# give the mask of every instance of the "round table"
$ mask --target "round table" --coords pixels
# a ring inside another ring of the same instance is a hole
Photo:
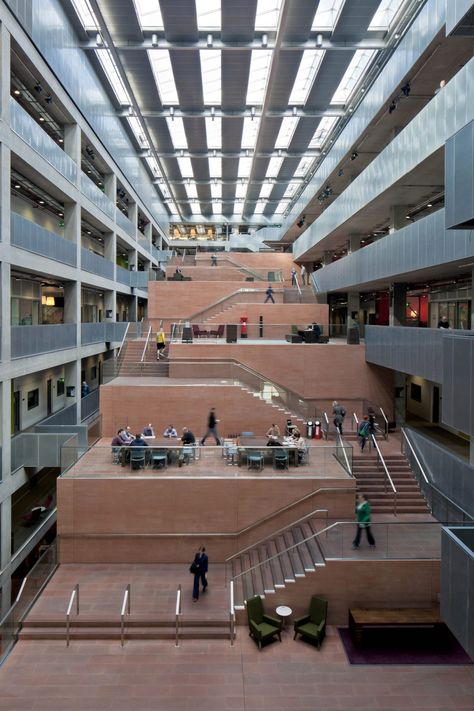
[[[292,613],[292,609],[288,606],[283,605],[276,607],[276,613],[282,620],[282,631],[285,629],[287,620],[289,619]]]

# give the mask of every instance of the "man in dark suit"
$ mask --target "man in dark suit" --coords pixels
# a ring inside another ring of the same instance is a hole
[[[205,547],[200,547],[200,556],[199,560],[200,570],[200,578],[202,586],[202,593],[206,592],[206,589],[208,585],[206,575],[208,571],[208,558]]]

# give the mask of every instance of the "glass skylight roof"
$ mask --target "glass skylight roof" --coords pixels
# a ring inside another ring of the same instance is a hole
[[[190,209],[193,214],[201,214],[201,207],[199,202],[191,201],[189,204]]]
[[[121,78],[114,60],[109,49],[101,49],[94,52],[98,58],[101,65],[118,100],[121,105],[131,105],[131,100]]]
[[[183,178],[188,178],[186,177],[193,178],[193,170],[192,166],[191,159],[187,157],[179,157],[177,159],[181,174]]]
[[[247,184],[245,183],[238,183],[237,182],[235,195],[236,199],[243,198],[245,198],[247,189]],[[247,159],[240,159],[241,161]]]
[[[345,0],[320,0],[313,22],[312,30],[333,30],[337,23],[340,13],[345,2]]]
[[[204,103],[208,105],[220,105],[221,101],[221,50],[201,50],[200,55]]]
[[[205,120],[206,131],[207,141],[207,145],[209,149],[221,149],[222,143],[222,122],[221,118],[216,118],[206,117]]]
[[[308,171],[311,166],[312,162],[312,158],[303,157],[300,161],[294,173],[294,177],[304,177]]]
[[[292,182],[294,183],[289,183],[287,188],[286,189],[284,194],[283,197],[289,199],[293,197],[297,190],[300,183],[296,183]]]
[[[313,149],[317,149],[321,147],[325,141],[329,133],[337,122],[337,117],[324,117],[320,122],[312,138],[308,147]]]
[[[258,201],[256,204],[254,211],[255,214],[263,214],[264,211],[267,206],[267,202],[265,201]]]
[[[277,157],[272,157],[269,162],[266,174],[266,177],[277,177],[278,174],[284,159]]]
[[[241,143],[241,147],[244,149],[252,149],[255,147],[257,135],[260,123],[260,118],[256,118],[246,117],[244,119],[242,136]]]
[[[275,146],[278,149],[285,149],[289,146],[295,130],[297,125],[299,121],[299,117],[283,117],[281,125],[276,141]]]
[[[213,183],[212,185],[211,183],[211,195],[213,199],[221,199],[222,197],[222,184],[218,183],[217,184]]]
[[[275,214],[283,214],[286,210],[288,208],[289,202],[288,200],[281,200],[278,204],[275,210]]]
[[[258,0],[256,13],[255,30],[276,30],[278,23],[279,16],[282,0]]]
[[[221,29],[221,0],[196,0],[196,9],[198,29],[200,30],[215,29]]]
[[[167,126],[170,133],[173,144],[175,149],[187,149],[188,147],[184,126],[183,119],[178,117],[173,119],[167,117],[166,119]]]
[[[133,0],[135,5],[138,18],[142,29],[155,29],[160,30],[164,29],[162,17],[159,2],[159,0]]]
[[[382,0],[368,28],[370,30],[387,30],[390,26],[394,18],[401,6],[406,0]]]
[[[301,104],[305,104],[317,74],[323,58],[325,54],[325,50],[305,50],[302,57],[289,100],[289,105]]]
[[[272,54],[272,50],[253,50],[251,60],[248,83],[248,87],[246,101],[247,105],[259,105],[263,103],[270,65]]]
[[[211,178],[221,178],[222,172],[222,159],[219,157],[213,157],[208,159],[209,163],[209,172]]]
[[[149,144],[144,134],[142,126],[138,118],[134,116],[129,116],[131,117],[127,117],[128,122],[140,146],[140,148],[144,149],[149,148]]]
[[[217,201],[213,201],[212,203],[213,213],[216,214],[222,214],[222,202]]]
[[[97,20],[93,11],[89,4],[88,0],[71,0],[79,19],[85,30],[99,31],[99,26]]]
[[[239,159],[238,174],[238,178],[245,178],[249,177],[251,168],[252,158],[242,157]]]
[[[260,199],[264,198],[268,198],[273,189],[273,184],[269,183],[264,183],[261,187],[260,193],[259,196]]]
[[[197,187],[195,184],[191,183],[192,184],[187,184],[185,187],[187,195],[190,200],[195,200],[198,198]]]
[[[148,55],[149,59],[162,103],[166,105],[178,105],[179,103],[177,91],[170,58],[169,51],[165,50],[156,51],[148,50]]]
[[[331,100],[331,104],[346,104],[348,100],[371,61],[376,54],[376,50],[357,50]]]

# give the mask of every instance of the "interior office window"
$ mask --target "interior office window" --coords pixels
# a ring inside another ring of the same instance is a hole
[[[38,388],[36,389],[28,392],[27,395],[27,409],[30,410],[36,408],[39,404],[39,390]]]
[[[63,395],[65,391],[65,383],[64,378],[60,378],[57,382],[56,389],[56,394],[58,397]]]
[[[422,389],[420,385],[419,384],[411,383],[410,388],[410,397],[413,401],[421,403],[422,401]]]
[[[96,380],[97,378],[97,366],[92,366],[91,369],[91,373],[90,377],[92,381]]]

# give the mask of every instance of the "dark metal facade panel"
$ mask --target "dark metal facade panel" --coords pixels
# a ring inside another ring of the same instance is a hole
[[[445,149],[445,211],[447,228],[463,229],[474,226],[474,122],[470,122],[447,141]]]
[[[301,117],[293,134],[289,149],[291,151],[304,151],[308,146],[321,120],[320,118]]]
[[[146,113],[148,111],[158,111],[162,109],[162,104],[147,54],[140,50],[135,51],[125,51],[119,52],[121,62],[141,110]]]
[[[135,41],[142,41],[143,35],[135,8],[132,0],[100,0],[100,9],[109,30],[115,40],[124,39]]]
[[[171,42],[182,41],[197,41],[198,37],[198,31],[195,0],[160,0],[160,6],[165,32],[166,39]]]
[[[222,176],[223,180],[236,180],[238,173],[238,161],[233,158],[227,158],[223,157],[222,160]]]
[[[366,36],[368,27],[376,11],[380,4],[380,0],[358,0],[355,2],[345,2],[342,9],[333,34],[333,38],[336,42],[344,39],[359,40]]]
[[[237,50],[229,52],[223,52],[221,62],[222,86],[222,108],[227,111],[242,110],[246,104],[246,98],[250,65],[251,61],[251,50]]]
[[[450,527],[442,530],[441,545],[441,583],[440,592],[441,614],[443,619],[468,654],[474,658],[474,616],[472,612],[472,602],[474,598],[474,552],[473,548],[474,528],[462,528]]]
[[[224,152],[229,151],[240,151],[244,118],[222,118],[222,149]]]
[[[207,149],[206,130],[204,117],[195,117],[191,118],[185,117],[183,120],[188,146],[190,151],[200,151],[205,152]]]
[[[257,0],[222,0],[221,7],[222,39],[226,42],[231,42],[235,41],[244,42],[249,42],[253,40],[257,5]]]
[[[354,50],[341,50],[336,52],[326,53],[322,61],[317,75],[306,104],[306,108],[321,110],[325,110],[328,106],[354,54]]]
[[[300,161],[300,158],[286,158],[283,162],[279,174],[279,178],[281,179],[290,181],[293,176],[296,169]]]
[[[474,401],[470,396],[474,391],[474,333],[464,334],[455,333],[446,335],[443,339],[443,389],[442,422],[472,436],[474,436]]]
[[[192,50],[184,52],[177,50],[170,50],[170,55],[178,96],[180,107],[184,110],[194,110],[198,111],[203,110],[204,104],[201,73],[201,67],[199,51]]]
[[[276,70],[273,82],[270,91],[269,110],[278,110],[282,111],[287,109],[289,100],[297,74],[303,54],[303,52],[295,51],[284,51],[279,54],[276,64]]]
[[[299,0],[296,2],[290,0],[290,9],[286,24],[284,41],[295,42],[302,42],[307,40],[309,36],[316,11],[319,4],[319,0]]]
[[[160,152],[167,152],[172,153],[174,149],[173,143],[168,128],[167,123],[165,118],[148,118],[146,121],[150,134],[155,145]]]
[[[191,158],[192,167],[195,178],[199,181],[204,180],[210,180],[209,166],[209,162],[207,157],[200,157],[198,158]]]

